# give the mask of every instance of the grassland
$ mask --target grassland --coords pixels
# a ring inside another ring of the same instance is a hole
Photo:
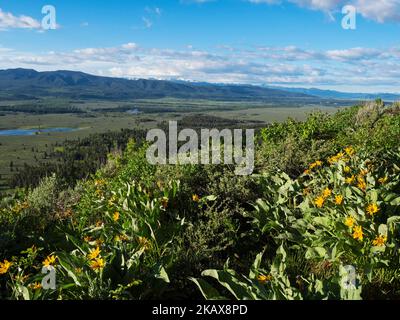
[[[226,102],[220,101],[167,99],[127,101],[117,101],[113,102],[105,101],[66,101],[62,99],[47,98],[40,101],[25,101],[1,102],[0,107],[7,105],[18,106],[31,104],[36,105],[61,107],[70,106],[77,107],[83,113],[57,114],[5,113],[0,118],[0,130],[15,129],[48,128],[75,128],[79,130],[71,132],[57,132],[47,133],[31,136],[0,136],[0,189],[7,189],[6,182],[13,173],[25,164],[32,165],[54,149],[54,144],[68,140],[72,140],[86,137],[92,134],[110,131],[118,131],[124,128],[128,129],[141,128],[148,129],[156,126],[159,122],[171,120],[178,120],[186,115],[196,113],[207,114],[229,119],[240,120],[248,122],[261,121],[266,123],[284,121],[289,117],[299,120],[304,120],[313,110],[321,110],[330,114],[337,111],[339,107],[325,106],[279,106],[261,102]],[[140,114],[130,114],[126,111],[140,109]],[[13,165],[12,173],[10,166],[11,161]]]

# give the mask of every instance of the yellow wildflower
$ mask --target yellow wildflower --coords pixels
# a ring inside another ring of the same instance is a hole
[[[145,237],[138,237],[138,239],[137,240],[140,247],[146,249],[144,250],[149,250],[151,247],[151,242]]]
[[[104,225],[103,221],[100,221],[100,220],[96,222],[96,227],[99,228],[103,226]]]
[[[316,198],[314,202],[315,204],[318,208],[322,208],[324,204],[325,200],[325,198],[321,196],[320,196]]]
[[[367,187],[367,185],[364,179],[360,176],[359,176],[357,180],[358,180],[358,182],[357,187],[363,191],[365,191]]]
[[[116,223],[118,221],[120,217],[120,213],[119,212],[115,212],[113,216],[113,219]]]
[[[361,226],[357,226],[354,228],[353,237],[355,239],[361,241],[363,240],[363,231]]]
[[[34,290],[38,290],[42,288],[42,287],[41,283],[37,282],[30,284],[29,287]]]
[[[384,246],[387,241],[387,237],[382,235],[379,235],[377,238],[372,241],[372,244],[375,246],[380,246],[378,247]]]
[[[101,179],[97,179],[99,180],[95,180],[95,186],[101,186],[105,185],[105,181]]]
[[[355,224],[355,220],[352,216],[348,216],[348,218],[347,216],[344,223],[347,227],[352,228],[353,228],[354,224]]]
[[[340,205],[342,204],[344,199],[342,195],[336,195],[335,198],[335,203],[336,205]]]
[[[367,206],[366,211],[369,215],[373,216],[375,214],[379,211],[379,207],[374,203],[372,203]]]
[[[345,179],[345,182],[348,184],[352,184],[354,182],[355,178],[355,177],[353,174],[352,176]]]
[[[332,165],[333,164],[335,164],[338,160],[338,158],[334,156],[328,158],[328,163]]]
[[[23,202],[21,206],[22,206],[23,209],[25,209],[29,208],[29,204],[26,200],[25,202]]]
[[[93,241],[93,238],[90,236],[85,236],[84,239],[85,242],[89,242]]]
[[[267,282],[272,280],[272,275],[259,275],[257,278],[258,281],[262,284],[268,283]]]
[[[109,200],[108,202],[109,206],[114,206],[116,201],[118,200],[117,196],[115,195],[113,195]]]
[[[323,164],[323,162],[319,160],[315,161],[315,162],[310,164],[309,169],[311,170],[315,168],[316,167],[321,167]]]
[[[163,209],[166,209],[168,206],[169,199],[167,197],[163,197],[161,200],[161,205]]]
[[[91,263],[90,267],[94,270],[99,270],[103,268],[104,268],[105,264],[104,260],[101,258],[96,258],[95,260],[91,261]]]
[[[4,262],[0,262],[0,275],[7,273],[12,264],[12,263],[7,260],[2,261]]]
[[[55,265],[55,264],[57,257],[53,255],[50,256],[49,256],[42,262],[43,266],[45,266],[46,267]]]
[[[325,199],[331,196],[332,192],[332,190],[328,188],[327,188],[323,191],[323,195],[322,195]]]
[[[344,157],[344,153],[343,152],[339,152],[337,155],[333,156],[332,155],[329,159],[328,157],[328,161],[330,164],[334,164],[336,163]]]
[[[306,175],[308,175],[312,172],[308,169],[306,169],[303,174]]]
[[[122,234],[118,235],[116,235],[114,239],[116,242],[127,241],[129,239],[126,235]]]
[[[346,173],[350,173],[351,172],[351,168],[349,166],[345,166],[344,168],[344,172]]]
[[[192,200],[195,202],[199,202],[200,201],[200,197],[196,194],[192,195]]]
[[[96,259],[99,255],[101,251],[99,247],[97,245],[96,249],[92,249],[88,255],[88,259],[91,260],[92,260]]]
[[[385,184],[388,180],[388,178],[386,175],[385,177],[379,178],[378,181],[381,185]]]
[[[348,156],[350,156],[354,155],[355,151],[353,148],[353,147],[350,146],[350,147],[345,148],[345,151]]]

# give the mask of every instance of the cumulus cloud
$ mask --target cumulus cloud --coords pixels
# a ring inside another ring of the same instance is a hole
[[[113,47],[81,48],[66,52],[26,53],[0,47],[0,69],[20,67],[31,68],[43,71],[48,70],[66,69],[86,72],[99,75],[135,78],[175,79],[230,83],[265,84],[292,86],[307,86],[337,88],[361,87],[367,91],[375,91],[379,88],[386,88],[386,91],[397,91],[400,86],[400,48],[395,47],[384,50],[359,47],[320,51],[304,49],[295,46],[277,47],[244,47],[220,46],[217,50],[209,51],[191,47],[180,50],[164,48],[151,48],[143,47],[136,43],[132,42]]]
[[[400,21],[400,0],[246,0],[252,3],[261,4],[261,3],[270,4],[279,4],[287,2],[295,4],[301,7],[322,11],[329,13],[341,11],[341,8],[347,5],[352,5],[356,7],[358,13],[364,17],[381,23],[389,21]]]
[[[41,29],[41,23],[35,19],[29,16],[24,15],[16,16],[9,12],[5,12],[0,7],[0,30],[17,29]]]
[[[386,21],[400,21],[400,0],[377,0],[373,1],[369,0],[357,0],[354,4],[359,11],[364,17],[372,19],[382,23]]]

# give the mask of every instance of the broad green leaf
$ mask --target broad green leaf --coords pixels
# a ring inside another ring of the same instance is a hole
[[[199,289],[206,300],[227,300],[227,298],[221,296],[217,290],[213,287],[206,281],[202,279],[198,279],[190,277],[189,280],[190,280],[196,284]]]
[[[257,272],[257,271],[260,267],[263,255],[263,252],[262,252],[258,254],[257,255],[253,263],[253,265],[250,271],[249,276],[250,279],[255,279],[257,275],[255,272]]]
[[[206,270],[202,272],[202,276],[207,276],[211,277],[215,279],[223,286],[238,300],[249,300],[247,299],[253,300],[257,298],[255,295],[250,292],[248,285],[236,279],[237,275],[233,271],[230,273],[226,271],[210,270]]]
[[[311,247],[313,248],[308,248],[305,254],[305,258],[308,259],[320,258],[324,258],[326,254],[326,249],[322,247]]]

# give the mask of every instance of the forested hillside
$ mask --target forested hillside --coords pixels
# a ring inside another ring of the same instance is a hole
[[[34,188],[16,191],[14,195],[1,199],[0,215],[0,299],[193,299],[203,297],[209,299],[400,299],[400,104],[386,106],[380,100],[360,106],[344,109],[333,115],[313,112],[305,122],[290,120],[261,129],[257,137],[255,172],[250,176],[235,176],[233,166],[201,165],[151,166],[146,159],[146,146],[131,140],[123,153],[110,153],[106,162],[96,173],[68,188],[58,175],[49,175]],[[42,266],[54,266],[57,276],[56,289],[42,288]]]

